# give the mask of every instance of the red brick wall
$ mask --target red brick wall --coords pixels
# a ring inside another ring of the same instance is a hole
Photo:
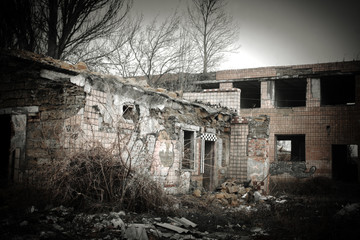
[[[360,145],[360,103],[359,99],[360,93],[360,76],[358,76],[356,82],[357,93],[356,104],[352,106],[339,105],[335,106],[321,106],[313,99],[309,97],[307,100],[307,107],[280,108],[241,109],[241,116],[245,117],[249,116],[268,115],[270,119],[269,154],[270,162],[275,162],[275,134],[305,134],[306,162],[307,167],[316,166],[315,176],[324,176],[331,177],[331,166],[332,156],[331,150],[332,144],[356,144]],[[330,126],[330,131],[327,130],[327,126]]]

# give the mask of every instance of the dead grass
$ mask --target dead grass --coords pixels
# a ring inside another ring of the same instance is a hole
[[[323,177],[316,177],[308,179],[280,180],[275,181],[270,179],[270,194],[277,195],[287,194],[300,195],[321,195],[334,194],[337,189],[336,185],[331,179]]]
[[[48,193],[51,197],[51,201],[60,204],[72,205],[78,208],[89,208],[108,204],[109,203],[114,204],[120,208],[133,211],[161,210],[162,205],[163,206],[170,201],[164,192],[161,186],[151,178],[151,176],[137,167],[132,166],[119,159],[119,155],[114,155],[111,150],[98,146],[92,149],[80,151],[73,155],[62,160],[43,165],[37,170],[37,177],[36,186]]]

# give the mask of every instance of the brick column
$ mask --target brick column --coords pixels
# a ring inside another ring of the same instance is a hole
[[[247,145],[248,127],[248,123],[239,123],[239,119],[237,117],[233,119],[233,123],[231,127],[230,146],[230,160],[229,164],[228,177],[237,179],[241,181],[247,181]]]
[[[320,79],[316,79],[308,78],[307,81],[306,101],[306,107],[319,107],[320,105],[320,95],[321,97],[320,90]]]
[[[274,108],[275,90],[275,82],[273,81],[263,81],[265,82],[261,82],[261,108]]]

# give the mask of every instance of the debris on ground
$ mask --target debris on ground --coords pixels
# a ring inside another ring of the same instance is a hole
[[[30,206],[12,213],[7,205],[2,205],[0,209],[2,217],[0,221],[0,238],[21,240],[30,239],[34,240],[43,239],[137,239],[146,240],[169,239],[289,239],[335,239],[342,237],[349,239],[353,236],[359,236],[360,212],[360,194],[352,188],[350,194],[345,196],[343,191],[341,196],[332,195],[308,196],[286,194],[267,195],[263,194],[250,184],[246,188],[243,183],[227,181],[214,192],[207,192],[199,189],[199,194],[188,194],[176,196],[176,206],[172,211],[162,212],[142,212],[120,211],[121,209],[114,206],[105,211],[103,207],[92,211],[77,210],[76,208],[64,206]]]

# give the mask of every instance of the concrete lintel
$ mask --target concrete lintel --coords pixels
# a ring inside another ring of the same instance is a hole
[[[338,75],[336,76],[343,75],[349,75],[353,74],[348,72],[332,71],[326,71],[322,72],[317,72],[305,74],[284,75],[274,76],[253,77],[246,78],[242,78],[223,80],[215,80],[197,81],[193,82],[194,84],[199,85],[203,84],[220,83],[240,82],[249,81],[258,81],[279,80],[283,79],[302,78],[318,78],[322,76],[327,76]]]
[[[0,109],[0,114],[14,114],[16,115],[21,114],[38,113],[39,111],[39,107],[37,106],[29,106],[27,107],[20,107],[8,108],[4,108]]]
[[[47,69],[43,69],[40,71],[40,75],[43,79],[44,78],[51,80],[58,81],[61,79],[71,79],[72,75],[65,74],[60,72],[48,70]]]
[[[199,126],[191,125],[180,123],[176,124],[177,127],[179,127],[184,130],[195,131],[199,131],[200,129],[200,127]]]

